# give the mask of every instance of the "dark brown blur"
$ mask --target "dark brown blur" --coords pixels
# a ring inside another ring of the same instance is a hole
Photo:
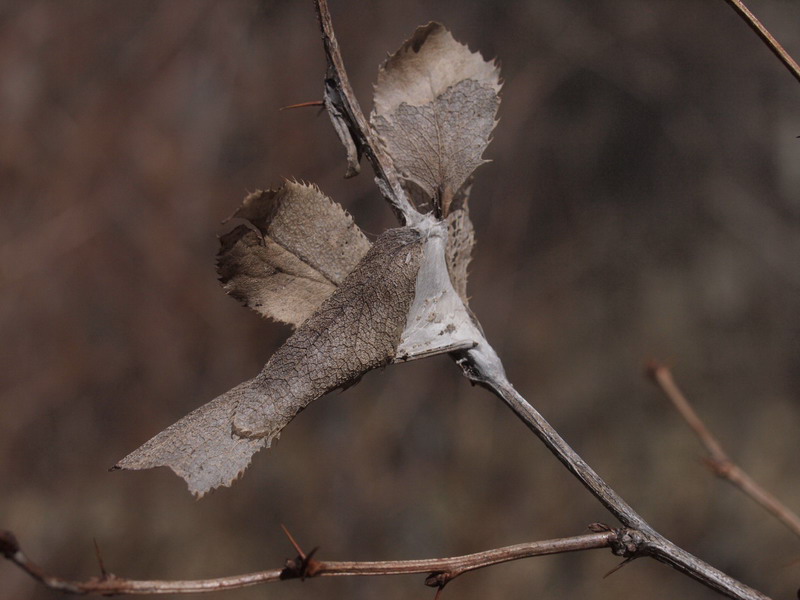
[[[139,579],[211,577],[279,566],[294,553],[279,528],[282,522],[322,559],[416,558],[460,554],[518,542],[583,533],[591,521],[614,522],[510,412],[485,391],[470,386],[447,357],[387,368],[312,405],[288,427],[276,448],[259,453],[242,480],[197,502],[168,470],[108,473],[107,468],[168,424],[257,372],[290,331],[256,316],[223,294],[214,273],[216,234],[247,192],[291,177],[317,183],[373,236],[394,223],[368,172],[346,181],[344,153],[326,116],[314,108],[278,111],[284,105],[320,99],[325,64],[311,1],[93,0],[66,2],[6,0],[0,10],[0,527],[14,530],[29,554],[54,572],[75,577],[98,575],[91,538],[96,538],[110,571]],[[699,444],[642,373],[648,358],[663,359],[737,462],[796,510],[800,505],[800,86],[722,0],[332,1],[333,18],[356,91],[368,111],[377,65],[420,24],[439,19],[475,50],[500,59],[505,83],[498,127],[473,189],[472,206],[478,241],[470,278],[472,304],[512,381],[613,486],[668,537],[731,574],[779,599],[793,597],[800,584],[800,541],[750,501],[703,469]],[[525,560],[464,576],[445,590],[444,599],[520,598],[717,598],[716,594],[653,561],[639,561],[602,580],[618,560],[607,551]],[[297,581],[207,596],[214,599],[431,598],[434,593],[413,577]],[[796,58],[800,55],[800,3],[787,0],[752,0],[751,7]],[[0,564],[0,600],[54,598],[8,564]]]

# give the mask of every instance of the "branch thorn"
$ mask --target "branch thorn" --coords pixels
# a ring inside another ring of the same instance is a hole
[[[286,527],[281,523],[281,528],[294,548],[298,555],[295,559],[288,559],[281,574],[281,579],[286,579],[299,578],[302,582],[307,577],[313,577],[318,573],[320,566],[320,562],[313,559],[314,554],[319,550],[318,546],[313,548],[307,555],[302,549]]]
[[[622,568],[639,556],[633,555],[624,559],[624,560],[614,567],[603,576],[603,580],[608,577]]]
[[[443,584],[438,586],[434,597],[434,600],[440,600],[441,595],[445,586],[445,584]]]
[[[314,101],[310,101],[298,103],[286,106],[279,108],[280,112],[281,111],[292,109],[311,107],[319,107],[323,108],[325,105],[323,100],[316,100]]]
[[[305,560],[307,557],[306,555],[285,525],[281,524],[280,526],[294,548],[298,555],[301,559]]]
[[[104,564],[99,545],[96,538],[93,538],[93,542],[94,546],[96,559],[97,559],[101,574],[101,579],[105,580],[109,578],[109,574]]]

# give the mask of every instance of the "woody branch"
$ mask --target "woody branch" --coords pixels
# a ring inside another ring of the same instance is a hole
[[[315,552],[306,553],[292,541],[298,554],[296,558],[287,560],[284,567],[250,573],[216,578],[193,580],[136,580],[120,577],[107,572],[101,563],[101,576],[81,581],[69,580],[49,574],[23,552],[15,536],[9,531],[0,531],[0,554],[23,570],[49,589],[75,595],[164,594],[210,592],[227,590],[292,579],[303,579],[316,577],[353,576],[376,576],[426,574],[426,585],[439,588],[465,573],[497,564],[538,556],[594,549],[610,548],[616,556],[630,557],[639,552],[640,535],[634,530],[623,528],[617,530],[601,524],[594,524],[589,527],[594,532],[584,535],[525,543],[455,557],[388,561],[325,561],[314,558]]]
[[[708,453],[706,464],[715,475],[731,483],[778,519],[796,535],[800,536],[800,517],[754,480],[751,476],[732,460],[716,437],[699,416],[676,382],[671,371],[667,366],[655,362],[648,365],[647,374],[670,402],[687,424],[694,432]]]

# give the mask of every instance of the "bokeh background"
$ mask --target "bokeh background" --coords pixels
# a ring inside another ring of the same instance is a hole
[[[139,579],[211,577],[278,566],[294,553],[279,528],[282,523],[323,558],[364,560],[452,555],[537,539],[580,534],[591,521],[614,522],[505,407],[483,390],[471,388],[446,356],[369,373],[358,386],[316,402],[289,426],[276,448],[260,453],[242,480],[197,502],[170,471],[106,472],[117,460],[190,410],[256,373],[290,330],[259,318],[224,295],[215,279],[214,258],[220,225],[247,193],[291,177],[312,181],[347,208],[372,237],[394,223],[368,174],[344,181],[344,155],[326,116],[313,109],[278,111],[281,106],[320,98],[325,65],[311,1],[87,0],[69,2],[3,0],[0,14],[0,526],[15,531],[29,554],[54,572],[79,578],[97,574],[92,539],[96,538],[110,571]],[[736,460],[789,505],[800,510],[800,86],[722,0],[369,1],[332,0],[334,19],[353,83],[367,110],[378,63],[420,24],[440,19],[474,49],[501,60],[505,82],[500,122],[471,196],[478,243],[469,281],[473,305],[516,386],[652,524],[687,549],[777,598],[794,598],[800,583],[800,540],[731,487],[709,475],[694,437],[641,373],[648,358],[664,359]],[[654,561],[639,561],[603,580],[619,559],[599,551],[521,561],[465,576],[447,588],[445,598],[716,598],[715,594]],[[299,581],[208,596],[214,598],[431,598],[434,592],[413,577]],[[795,56],[800,56],[800,4],[793,0],[751,0],[752,8]],[[54,598],[9,564],[0,564],[0,599]]]

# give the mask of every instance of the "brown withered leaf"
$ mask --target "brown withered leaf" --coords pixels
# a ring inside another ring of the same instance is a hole
[[[476,168],[485,162],[482,155],[495,125],[501,85],[497,67],[455,40],[443,26],[436,22],[419,28],[381,67],[376,84],[371,124],[404,180],[420,187],[427,196],[440,206],[441,214],[447,215],[449,202]]]
[[[445,250],[447,267],[454,288],[462,300],[465,306],[468,306],[467,285],[468,269],[475,243],[475,231],[469,215],[468,201],[472,185],[472,177],[470,177],[455,196],[451,204],[451,209],[445,218],[448,234],[448,242]]]
[[[253,379],[245,382],[195,410],[158,434],[119,462],[114,468],[136,470],[167,466],[187,482],[190,492],[199,496],[218,486],[229,486],[248,466],[254,453],[270,443],[268,439],[248,439],[233,435],[231,427],[234,411],[241,398],[251,396],[262,399],[261,391]]]
[[[217,258],[218,275],[226,292],[261,315],[297,326],[308,318],[336,288],[367,252],[371,245],[346,211],[323,194],[314,186],[288,181],[279,190],[259,191],[249,195],[232,217],[246,220],[250,226],[240,225],[220,238],[220,248]]]
[[[422,257],[424,240],[419,231],[411,228],[392,229],[381,235],[364,257],[311,317],[306,320],[272,356],[259,375],[196,410],[162,432],[119,462],[117,468],[138,469],[167,466],[187,481],[190,491],[200,495],[219,485],[229,485],[248,465],[253,454],[276,438],[293,417],[311,402],[328,392],[356,380],[366,371],[393,360],[414,297],[417,275]],[[249,214],[254,223],[260,221],[257,215]]]
[[[410,228],[388,230],[378,238],[373,247],[335,293],[320,308],[273,356],[258,378],[272,400],[268,402],[247,399],[239,403],[233,419],[234,430],[244,436],[271,439],[307,404],[330,390],[349,384],[369,370],[389,363],[393,358],[414,297],[416,280],[423,249],[423,240],[418,231]]]
[[[345,116],[348,112],[345,102],[338,88],[331,83],[330,75],[326,79],[324,91],[324,104],[335,132],[345,149],[347,158],[347,170],[344,178],[350,178],[360,174],[360,162],[362,154],[362,149],[356,142],[350,128],[351,124],[350,120]],[[331,69],[329,65],[329,74]]]
[[[447,266],[453,286],[465,305],[468,305],[467,287],[468,269],[474,244],[474,229],[466,205],[464,207],[452,210],[446,217],[448,232],[448,242],[446,249]]]

